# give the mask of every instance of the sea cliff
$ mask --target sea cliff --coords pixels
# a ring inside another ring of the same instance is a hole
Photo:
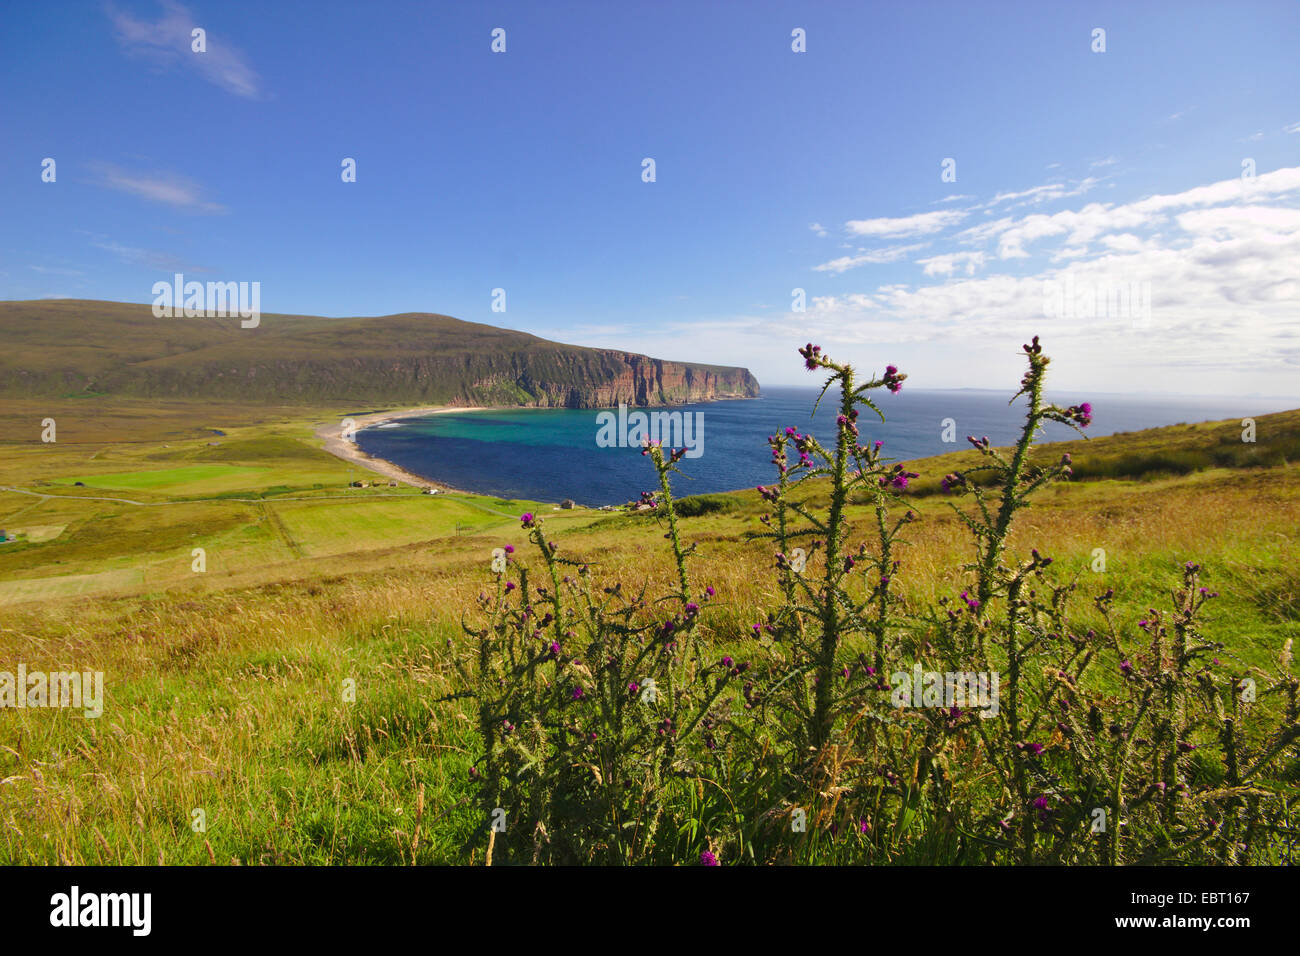
[[[128,397],[317,404],[430,405],[572,407],[648,406],[758,396],[759,385],[747,369],[658,359],[635,353],[562,344],[522,332],[426,313],[356,318],[263,314],[256,328],[242,328],[238,318],[157,318],[148,305],[73,300],[0,303],[0,333],[7,346],[0,354],[0,394],[27,397]]]

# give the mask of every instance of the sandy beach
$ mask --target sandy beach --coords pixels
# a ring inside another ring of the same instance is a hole
[[[323,441],[325,450],[349,463],[353,463],[385,477],[423,489],[433,487],[445,492],[458,490],[446,485],[420,477],[386,460],[369,456],[353,442],[342,438],[343,424],[341,419],[340,422],[319,427],[314,434]],[[475,408],[470,406],[431,406],[387,411],[352,417],[354,432],[400,418],[466,411]]]

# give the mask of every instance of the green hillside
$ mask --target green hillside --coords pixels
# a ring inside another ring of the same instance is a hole
[[[504,405],[559,407],[604,407],[620,403],[651,405],[757,395],[758,384],[746,369],[659,360],[636,354],[555,343],[524,333],[434,314],[414,313],[377,317],[345,318],[263,314],[256,328],[242,328],[239,318],[155,318],[150,305],[74,300],[0,302],[0,395],[23,397],[207,398],[250,402]]]

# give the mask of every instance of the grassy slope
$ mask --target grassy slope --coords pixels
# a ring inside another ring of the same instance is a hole
[[[39,668],[104,670],[108,684],[105,716],[97,721],[58,710],[0,712],[0,862],[467,862],[480,814],[469,806],[464,774],[472,758],[472,726],[456,708],[431,703],[454,686],[446,648],[485,581],[490,548],[525,542],[513,515],[529,506],[544,513],[566,552],[591,559],[609,578],[669,580],[661,526],[655,518],[551,512],[548,507],[467,496],[442,499],[343,491],[355,470],[311,447],[312,419],[262,412],[260,424],[216,408],[203,420],[228,433],[220,439],[184,426],[188,409],[161,410],[132,431],[132,408],[98,409],[102,429],[84,423],[86,444],[16,445],[0,465],[0,483],[54,495],[50,500],[0,493],[0,527],[66,527],[56,539],[0,552],[0,587],[32,580],[0,607],[0,659]],[[1206,630],[1251,664],[1275,659],[1284,640],[1300,633],[1300,471],[1280,463],[1268,468],[1211,468],[1180,477],[1141,467],[1142,479],[1103,479],[1055,487],[1025,514],[1012,543],[1055,556],[1059,574],[1078,574],[1084,595],[1114,586],[1122,613],[1133,618],[1163,600],[1183,560],[1198,559],[1221,597]],[[707,624],[718,645],[742,647],[756,607],[773,595],[768,549],[743,537],[759,527],[757,495],[710,496],[716,510],[683,521],[686,539],[699,542],[698,581],[715,585],[722,601]],[[954,568],[969,557],[969,545],[946,504],[925,487],[961,457],[921,462],[924,479],[912,503],[923,519],[910,531],[898,580],[912,606],[964,586]],[[1129,456],[1201,453],[1241,430],[1238,422],[1096,439],[1071,451],[1080,471]],[[159,476],[119,494],[154,505],[140,506],[73,500],[70,479],[111,483],[143,471]],[[1267,460],[1300,434],[1300,412],[1261,417],[1255,455]],[[217,466],[257,476],[240,501],[197,502]],[[189,571],[193,546],[208,548],[207,574]],[[195,807],[206,811],[207,833],[189,829]],[[342,702],[343,680],[357,682],[357,703]],[[1096,548],[1106,550],[1106,572],[1091,571]],[[869,536],[865,510],[854,525]],[[78,590],[100,596],[71,601]]]
[[[568,404],[574,396],[593,403],[593,390],[640,372],[648,383],[660,367],[668,377],[653,383],[642,397],[651,404],[704,397],[703,378],[712,378],[721,390],[756,395],[757,385],[746,370],[692,363],[659,363],[647,357],[551,342],[529,334],[440,315],[414,313],[377,317],[343,318],[265,314],[256,328],[241,328],[239,318],[155,318],[149,305],[73,300],[46,300],[31,302],[0,302],[0,395],[19,397],[205,398],[232,401],[262,400],[310,405],[332,399],[403,404]],[[692,378],[694,392],[669,380],[671,372]]]

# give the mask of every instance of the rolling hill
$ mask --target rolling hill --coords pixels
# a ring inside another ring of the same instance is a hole
[[[340,402],[391,404],[510,405],[545,407],[607,407],[619,404],[654,405],[757,396],[759,385],[747,369],[654,359],[640,354],[560,344],[525,333],[428,313],[349,318],[263,314],[257,328],[242,329],[238,318],[155,318],[151,306],[88,300],[0,301],[0,396],[56,398],[93,395],[136,398],[206,398],[232,401],[297,403]]]

